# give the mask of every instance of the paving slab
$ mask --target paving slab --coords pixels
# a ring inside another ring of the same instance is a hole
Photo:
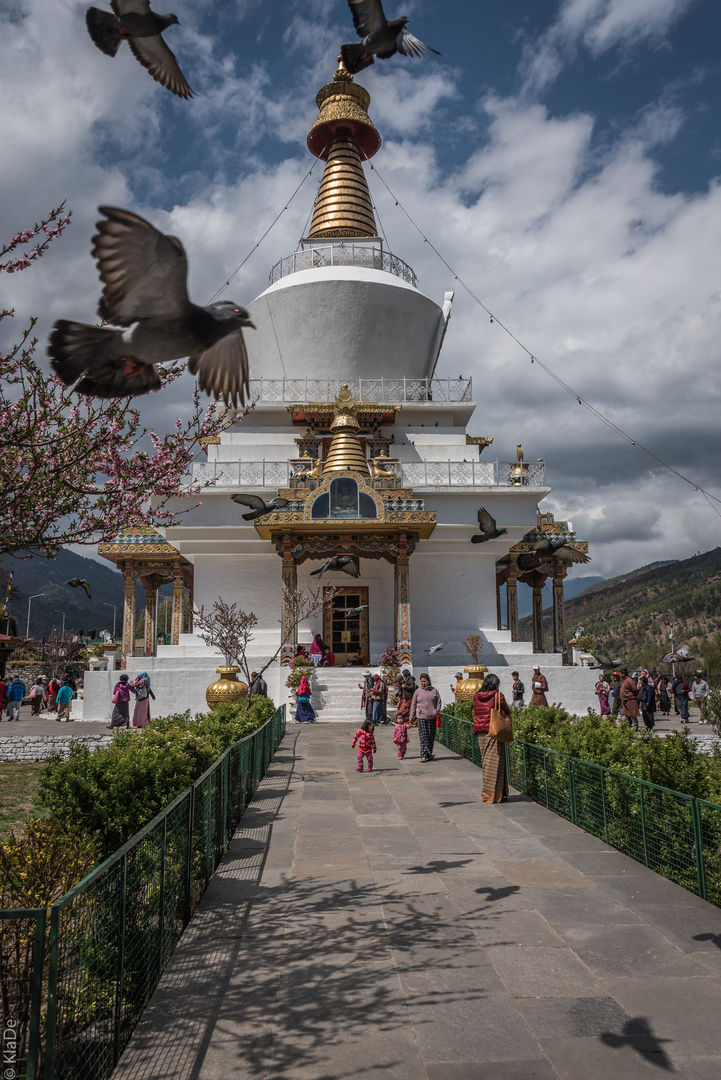
[[[610,1076],[631,1080],[667,1073],[689,1080],[717,1080],[721,1073],[717,1018],[721,1012],[721,911],[666,881],[516,793],[502,806],[482,803],[480,770],[439,746],[435,762],[420,766],[417,746],[399,763],[385,728],[379,734],[378,767],[372,775],[357,775],[346,724],[327,724],[313,728],[290,729],[120,1060],[115,1076],[127,1080],[368,1080],[593,1080]]]

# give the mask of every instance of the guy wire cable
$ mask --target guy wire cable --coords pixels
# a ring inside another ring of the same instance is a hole
[[[496,316],[492,312],[455,271],[423,231],[390,188],[375,166],[370,162],[370,167],[375,173],[392,198],[419,234],[470,297],[488,314],[492,323],[497,323],[519,346],[529,357],[532,364],[536,364],[583,407],[612,431],[631,445],[642,451],[664,468],[702,494],[716,514],[721,518],[721,512],[713,503],[721,504],[721,498],[717,497],[686,476],[615,424],[571,387],[547,365],[543,362]]]

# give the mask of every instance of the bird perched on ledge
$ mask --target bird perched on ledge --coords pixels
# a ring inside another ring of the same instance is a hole
[[[110,0],[114,15],[91,6],[86,13],[86,25],[91,38],[96,46],[108,56],[115,56],[123,40],[127,41],[132,54],[149,72],[153,79],[181,98],[186,99],[195,95],[183,75],[175,56],[163,39],[162,32],[171,25],[180,24],[175,14],[157,14],[151,10],[149,0]]]
[[[350,74],[355,74],[374,63],[374,55],[383,60],[389,58],[398,52],[411,57],[421,57],[429,52],[441,55],[437,50],[428,47],[405,28],[410,19],[405,15],[393,20],[387,20],[384,13],[381,0],[348,0],[355,28],[363,40],[359,43],[345,44],[341,46],[341,54],[344,66]]]
[[[98,232],[91,241],[104,291],[97,310],[101,320],[126,329],[119,330],[62,320],[55,322],[48,349],[56,375],[68,386],[80,380],[74,388],[77,393],[98,398],[129,397],[160,389],[161,383],[156,365],[188,356],[189,372],[198,374],[200,388],[233,406],[244,403],[244,391],[248,391],[248,360],[242,329],[254,326],[246,310],[231,301],[220,301],[203,308],[190,301],[187,290],[187,258],[182,243],[176,237],[164,235],[141,216],[126,210],[108,206],[98,208],[105,219],[97,223]]]

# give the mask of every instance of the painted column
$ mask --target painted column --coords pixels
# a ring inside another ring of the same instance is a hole
[[[134,570],[127,567],[123,569],[124,587],[123,641],[123,658],[134,656],[136,609],[136,579]]]
[[[157,583],[154,579],[150,579],[145,585],[145,624],[144,628],[145,652],[145,657],[151,657],[156,655],[157,634]]]
[[[507,627],[511,635],[511,641],[515,642],[518,641],[518,617],[517,594],[517,563],[512,557],[508,566],[508,574],[506,584],[507,594]]]
[[[412,664],[411,622],[409,586],[409,557],[405,555],[398,555],[395,561],[394,568],[394,605],[395,645],[398,652],[401,665]]]
[[[497,576],[496,581],[496,597],[497,619],[497,630],[501,631],[502,627],[501,593],[500,595],[501,584]]]
[[[533,640],[534,652],[540,653],[544,652],[543,617],[543,586],[546,579],[546,575],[540,572],[536,571],[533,576],[532,580],[533,594]]]
[[[562,566],[555,566],[553,577],[553,611],[554,645],[554,651],[564,651],[566,646],[564,606],[564,581],[566,574],[566,569]]]
[[[194,633],[194,568],[193,568],[188,589],[189,621],[189,633]]]
[[[180,636],[183,627],[185,582],[184,578],[179,574],[176,568],[173,580],[173,592],[172,596],[173,600],[172,615],[171,644],[178,645]]]
[[[289,546],[284,545],[284,550],[282,561],[283,609],[282,615],[283,643],[281,654],[281,665],[288,665],[295,655],[297,643],[297,625],[294,625],[290,603],[297,590],[297,568],[295,560],[290,553]]]

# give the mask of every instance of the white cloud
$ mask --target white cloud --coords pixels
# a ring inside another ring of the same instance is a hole
[[[643,42],[659,43],[676,21],[696,0],[564,0],[556,19],[540,38],[525,47],[522,68],[527,89],[541,91],[556,79],[568,60],[573,57],[579,48],[585,48],[594,58],[616,46],[629,48]]]

